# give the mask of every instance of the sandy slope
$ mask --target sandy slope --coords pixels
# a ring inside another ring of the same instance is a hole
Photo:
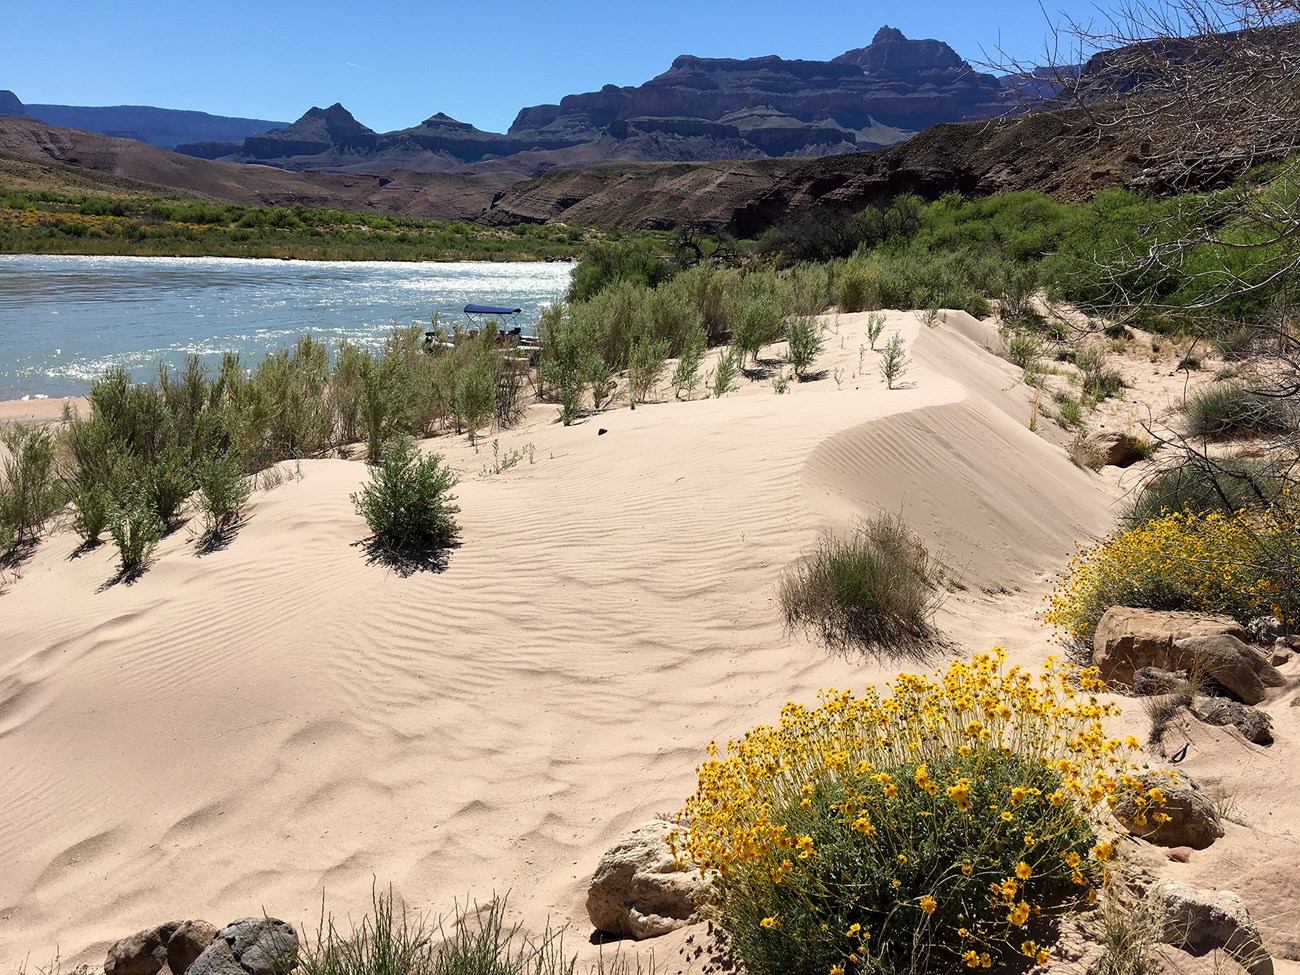
[[[584,887],[601,852],[622,829],[681,805],[706,742],[772,718],[785,698],[812,700],[818,688],[883,678],[884,668],[836,658],[782,631],[772,599],[776,577],[817,535],[879,506],[901,511],[950,558],[966,588],[949,598],[941,623],[963,652],[1005,641],[1018,659],[1044,656],[1051,636],[1033,621],[1044,586],[1081,536],[1108,528],[1115,483],[1072,467],[1061,449],[1027,430],[1028,396],[1015,371],[968,339],[985,327],[960,315],[935,330],[893,313],[915,360],[906,390],[885,391],[867,352],[865,376],[855,376],[866,316],[840,316],[823,364],[829,376],[779,397],[757,382],[724,399],[616,410],[568,429],[552,422],[554,407],[539,407],[528,425],[500,437],[503,452],[532,445],[533,462],[482,477],[492,453],[448,440],[433,442],[462,473],[463,543],[444,572],[403,576],[368,562],[356,544],[366,530],[347,499],[366,474],[362,464],[327,460],[301,463],[301,478],[255,496],[251,520],[229,548],[198,558],[184,529],[163,542],[156,565],[135,585],[113,585],[110,546],[76,557],[70,531],[46,539],[0,606],[0,970],[62,950],[65,962],[100,962],[106,942],[166,918],[202,916],[218,923],[260,911],[310,923],[325,888],[335,913],[360,915],[375,876],[420,909],[446,910],[454,898],[506,891],[528,925],[569,920],[585,940]],[[828,373],[843,368],[842,390]]]

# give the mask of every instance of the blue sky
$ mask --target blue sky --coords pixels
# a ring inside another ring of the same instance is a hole
[[[10,88],[25,102],[90,105],[145,104],[247,117],[292,121],[310,107],[342,102],[360,121],[381,132],[410,126],[439,111],[489,130],[504,131],[522,106],[558,101],[563,94],[598,89],[602,84],[636,85],[665,70],[677,53],[739,58],[766,55],[823,60],[867,43],[882,24],[897,27],[910,37],[939,37],[970,60],[999,46],[1033,61],[1043,52],[1048,19],[1036,0],[885,2],[853,0],[666,0],[631,4],[623,0],[483,0],[387,2],[383,0],[230,0],[206,3],[189,0],[2,0],[7,47],[0,61],[0,88]],[[1088,5],[1072,0],[1045,8],[1054,18],[1060,9],[1086,13]]]

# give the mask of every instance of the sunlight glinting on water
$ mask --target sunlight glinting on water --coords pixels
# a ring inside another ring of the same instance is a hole
[[[569,283],[570,263],[441,263],[321,262],[212,258],[157,258],[0,255],[0,400],[34,394],[57,396],[84,394],[92,380],[118,365],[142,380],[153,374],[160,361],[177,368],[192,354],[215,366],[225,351],[238,352],[249,365],[307,334],[335,345],[341,339],[377,347],[394,326],[429,322],[435,312],[446,322],[466,321],[461,309],[468,303],[502,304],[522,308],[521,324],[533,326],[543,307],[560,299]]]

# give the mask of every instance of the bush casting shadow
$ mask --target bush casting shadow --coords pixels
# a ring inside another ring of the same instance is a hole
[[[788,631],[802,630],[831,649],[846,653],[851,650],[873,653],[882,660],[903,657],[924,660],[939,642],[932,620],[942,598],[942,571],[919,538],[897,514],[880,514],[859,525],[847,536],[823,535],[814,551],[787,569],[780,580],[778,597]]]
[[[439,547],[393,549],[387,546],[380,540],[373,536],[353,544],[364,551],[367,565],[381,565],[393,571],[404,579],[419,572],[441,573],[449,567],[449,551],[460,546],[458,541]]]

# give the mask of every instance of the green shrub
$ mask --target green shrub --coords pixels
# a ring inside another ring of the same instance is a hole
[[[1079,351],[1076,355],[1075,363],[1081,372],[1082,395],[1084,400],[1094,405],[1099,402],[1119,394],[1124,387],[1123,376],[1117,371],[1107,367],[1105,352],[1096,346]]]
[[[747,296],[733,324],[732,331],[733,347],[740,352],[742,367],[747,358],[757,360],[763,347],[779,339],[782,323],[782,309],[772,295],[760,293]]]
[[[1069,394],[1061,394],[1057,400],[1058,414],[1058,420],[1064,428],[1077,427],[1082,421],[1082,402]]]
[[[1214,440],[1227,439],[1242,435],[1268,435],[1286,432],[1292,426],[1291,405],[1288,399],[1264,395],[1239,382],[1222,382],[1203,387],[1187,399],[1185,408],[1188,418],[1189,435]]]
[[[0,440],[8,454],[0,468],[0,525],[10,544],[34,540],[48,519],[64,505],[64,493],[55,471],[55,439],[49,429],[12,424],[0,430]]]
[[[476,444],[478,429],[491,421],[496,411],[496,385],[486,364],[481,360],[474,363],[458,376],[456,390],[456,413],[466,424],[471,442]]]
[[[159,518],[152,502],[141,496],[135,496],[114,510],[109,526],[109,532],[119,552],[118,571],[122,577],[129,578],[138,574],[146,568],[164,531],[165,525]]]
[[[870,347],[875,352],[877,342],[879,339],[887,320],[886,315],[882,312],[872,312],[868,317],[868,336]]]
[[[165,526],[171,526],[194,487],[191,465],[186,451],[174,444],[162,450],[154,461],[145,471],[140,487],[144,499],[152,508],[159,521]]]
[[[381,463],[371,468],[369,481],[359,493],[352,493],[351,499],[358,513],[364,517],[371,531],[376,545],[387,550],[437,550],[450,546],[459,535],[459,527],[454,517],[460,510],[450,492],[457,482],[455,475],[436,454],[423,458],[411,438],[403,436],[390,441],[383,449]]]
[[[98,544],[104,531],[108,528],[113,516],[115,504],[114,496],[105,486],[98,484],[90,484],[76,488],[72,502],[74,510],[73,528],[83,539],[84,544],[91,546]]]
[[[923,655],[936,637],[932,620],[940,602],[941,569],[933,563],[925,545],[897,514],[878,514],[859,525],[848,536],[823,535],[814,551],[785,571],[779,583],[778,597],[787,630],[803,630],[839,652],[855,649],[887,656],[897,654]]]
[[[871,307],[879,307],[878,293],[876,285],[877,277],[875,270],[857,261],[850,261],[843,266],[835,281],[835,290],[836,302],[841,312],[856,313]]]
[[[379,461],[386,443],[408,428],[412,405],[409,398],[409,387],[401,381],[399,362],[393,357],[378,358],[367,351],[359,363],[360,395],[358,414],[367,449],[367,459],[372,464]]]
[[[720,398],[732,389],[735,383],[742,357],[740,352],[734,348],[728,348],[721,353],[717,359],[710,380],[710,392],[714,398]]]
[[[665,368],[669,345],[668,340],[641,337],[634,342],[629,359],[628,372],[628,394],[629,404],[633,409],[637,403],[646,401],[658,383]]]
[[[814,319],[802,317],[795,320],[787,329],[787,361],[792,367],[795,377],[802,381],[805,373],[823,351],[825,344],[820,324]]]
[[[882,379],[886,384],[888,389],[894,389],[896,384],[906,372],[910,364],[901,336],[895,333],[886,344],[882,352],[879,368]]]
[[[1214,512],[1229,514],[1246,508],[1267,506],[1278,497],[1287,483],[1283,471],[1263,462],[1244,458],[1224,458],[1211,464],[1197,459],[1159,473],[1144,484],[1121,519],[1127,526],[1136,526],[1160,517],[1167,511],[1207,514]]]
[[[903,674],[881,693],[824,692],[818,708],[787,702],[777,723],[754,728],[722,751],[713,743],[670,842],[700,865],[720,871],[721,922],[744,969],[754,975],[840,975],[844,973],[952,973],[974,968],[1013,971],[1048,963],[1061,918],[1084,910],[1106,884],[1115,845],[1102,836],[1111,803],[1130,796],[1163,822],[1164,794],[1135,777],[1137,741],[1109,739],[1103,720],[1119,710],[1091,696],[1104,687],[1095,673],[1049,663],[1042,673],[1005,666],[1005,650],[999,648],[930,675]]]
[[[197,491],[196,503],[203,519],[203,536],[211,542],[219,541],[239,523],[251,494],[251,487],[237,459],[232,455],[223,453],[206,458],[196,467],[195,480]]]
[[[706,348],[707,334],[702,326],[697,326],[686,339],[671,381],[676,399],[685,398],[689,400],[700,381],[700,369]]]

